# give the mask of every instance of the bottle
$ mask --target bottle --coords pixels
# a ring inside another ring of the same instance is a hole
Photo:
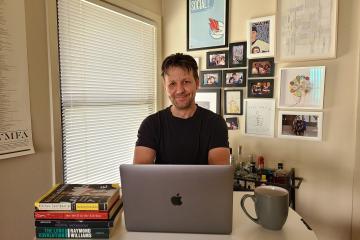
[[[236,161],[235,163],[234,158],[232,152],[232,148],[229,148],[230,152],[230,163],[235,169],[236,165],[235,167],[236,163]]]
[[[257,165],[259,170],[265,169],[264,168],[264,157],[260,155],[257,157]]]
[[[276,171],[274,173],[274,182],[278,183],[279,184],[286,184],[288,180],[287,172],[283,169],[283,163],[278,163],[278,167]]]

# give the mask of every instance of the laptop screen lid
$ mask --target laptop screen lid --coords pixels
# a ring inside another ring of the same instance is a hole
[[[233,167],[228,165],[134,165],[124,164],[120,166],[122,193],[124,207],[125,225],[128,231],[168,232],[230,234],[232,230],[233,184]]]

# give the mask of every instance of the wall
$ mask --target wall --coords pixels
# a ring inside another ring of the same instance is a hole
[[[326,66],[325,96],[324,105],[323,141],[317,142],[296,140],[272,139],[243,136],[241,131],[230,131],[229,135],[231,148],[235,149],[241,143],[246,154],[264,154],[267,167],[275,167],[277,162],[284,162],[286,168],[294,167],[298,176],[304,177],[304,181],[296,194],[297,210],[313,228],[320,240],[342,240],[351,239],[352,191],[355,150],[356,103],[357,87],[357,69],[353,64],[358,62],[358,25],[359,19],[356,6],[357,0],[350,0],[346,1],[339,1],[338,22],[338,36],[337,59],[291,63],[277,63],[278,67],[287,66],[303,66],[322,65]],[[186,1],[163,0],[163,8],[164,56],[177,52],[186,52]],[[276,14],[276,0],[230,0],[230,23],[229,42],[246,41],[246,20],[252,18],[272,15]],[[190,54],[196,57],[201,57],[200,69],[206,69],[206,51],[191,51]],[[243,117],[240,117],[240,125],[243,126]],[[169,105],[166,95],[163,100]],[[279,81],[275,78],[275,85]]]

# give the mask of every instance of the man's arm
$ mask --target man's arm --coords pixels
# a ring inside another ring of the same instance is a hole
[[[221,147],[217,147],[219,148],[214,148],[209,151],[208,154],[208,164],[211,165],[228,165],[231,163],[229,162],[230,156],[230,152],[229,148]]]
[[[142,146],[136,146],[134,151],[134,155],[133,164],[153,164],[156,156],[156,152],[154,149]]]

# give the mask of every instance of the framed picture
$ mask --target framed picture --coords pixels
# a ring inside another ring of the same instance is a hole
[[[225,100],[224,107],[224,114],[227,115],[242,115],[243,113],[243,90],[224,90],[224,102]]]
[[[226,117],[225,119],[227,126],[228,130],[235,130],[239,129],[239,124],[238,117]]]
[[[275,99],[244,99],[245,117],[245,121],[244,134],[253,136],[274,137],[275,112]]]
[[[214,113],[221,114],[220,104],[221,94],[221,89],[198,89],[195,98],[195,102],[200,106],[206,109],[213,111]]]
[[[293,0],[277,0],[277,10],[279,22],[277,27],[281,28],[277,32],[277,55],[281,61],[294,61],[323,59],[336,57],[337,35],[337,22],[338,0],[299,1]]]
[[[246,66],[247,58],[247,43],[245,42],[236,42],[234,43],[230,43],[229,46],[229,66],[230,68],[237,67],[244,67]]]
[[[232,69],[230,70],[224,70],[223,73],[223,86],[226,87],[246,87],[246,69]]]
[[[323,107],[324,88],[325,72],[325,66],[315,66],[313,67],[282,68],[280,70],[280,78],[279,101],[279,108],[291,108],[314,109],[322,109]]]
[[[249,73],[249,78],[252,77],[273,77],[275,69],[274,58],[263,58],[261,59],[249,59],[248,69]]]
[[[223,50],[225,51],[215,51],[207,52],[206,56],[207,66],[208,69],[219,68],[227,68],[228,66],[228,51]]]
[[[192,0],[187,0],[187,50],[190,51],[194,50],[227,47],[228,43],[228,16],[229,0],[204,1]]]
[[[222,72],[221,70],[218,70],[214,71],[200,71],[200,86],[203,87],[221,87],[222,85]]]
[[[287,138],[299,139],[320,141],[322,138],[322,124],[323,112],[306,112],[284,111],[279,111],[278,126],[278,137]]]
[[[248,98],[273,98],[274,84],[274,79],[248,79],[248,95],[247,93]]]
[[[275,52],[275,16],[269,16],[267,17],[257,18],[249,20],[247,23],[247,58],[256,58],[269,57],[274,56]]]

